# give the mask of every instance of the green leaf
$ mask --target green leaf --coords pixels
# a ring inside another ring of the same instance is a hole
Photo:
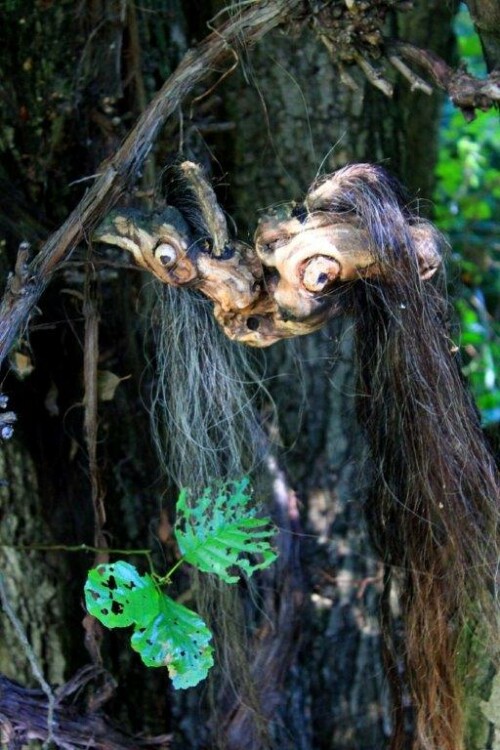
[[[99,619],[108,628],[123,627],[135,624],[139,627],[147,626],[159,611],[159,591],[150,575],[140,575],[134,566],[122,561],[111,564],[103,564],[89,571],[88,578],[85,587],[85,598],[88,612]]]
[[[138,652],[146,665],[152,667],[167,666],[174,687],[183,689],[194,686],[204,679],[213,664],[213,648],[209,645],[212,635],[205,623],[196,613],[177,603],[165,595],[161,595],[159,603],[160,612],[147,627],[138,628],[132,636],[131,643],[134,650]]]
[[[208,671],[213,664],[213,650],[209,643],[213,635],[197,614],[160,593],[151,576],[139,574],[135,567],[122,561],[112,564],[99,566],[89,572],[85,590],[87,610],[109,628],[135,626],[131,641],[132,648],[139,653],[144,663],[151,667],[167,666],[175,688],[185,688],[193,686],[206,677]]]
[[[251,506],[251,498],[248,478],[222,485],[218,490],[205,489],[201,497],[194,504],[189,504],[189,491],[185,489],[181,491],[177,504],[177,518],[175,532],[179,547],[185,560],[204,572],[213,573],[229,584],[239,581],[239,576],[229,572],[230,568],[237,567],[249,576],[256,570],[266,568],[276,559],[277,555],[268,542],[275,534],[275,530],[269,527],[271,522],[269,518],[258,518],[256,508]],[[260,562],[252,562],[248,559],[247,554],[259,555]]]

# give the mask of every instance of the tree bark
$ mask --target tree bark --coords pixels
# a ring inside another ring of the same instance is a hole
[[[500,69],[500,9],[496,0],[468,0],[467,4],[475,26],[476,30],[480,37],[488,70],[491,71]]]

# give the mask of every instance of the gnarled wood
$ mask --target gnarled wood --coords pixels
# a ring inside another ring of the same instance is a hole
[[[170,748],[171,736],[167,735],[148,738],[139,738],[128,735],[112,725],[104,714],[75,706],[70,699],[75,691],[89,682],[93,677],[98,676],[98,670],[91,668],[84,668],[73,677],[72,681],[59,689],[54,714],[52,740],[60,747],[70,750],[77,750],[81,748],[99,750],[129,750],[147,747]],[[19,747],[35,741],[46,741],[50,738],[47,725],[48,714],[47,699],[42,690],[25,688],[0,674],[0,730],[3,744],[7,747]]]
[[[184,163],[180,171],[188,175],[195,174],[198,194],[211,198],[202,202],[203,231],[213,231],[208,238],[199,231],[190,229],[181,212],[172,206],[150,216],[131,210],[115,211],[95,233],[94,240],[119,246],[131,253],[139,265],[152,273],[161,281],[170,285],[194,287],[214,302],[214,315],[228,337],[251,346],[264,347],[284,338],[307,334],[319,328],[329,319],[346,311],[344,295],[335,294],[347,283],[352,283],[362,278],[385,278],[394,270],[382,267],[373,257],[368,231],[360,226],[356,215],[340,212],[332,207],[334,197],[338,198],[338,186],[333,177],[310,189],[302,207],[289,204],[259,224],[252,248],[238,241],[230,243],[218,217],[222,214],[205,182],[200,170],[190,163]],[[430,279],[440,264],[437,234],[426,222],[407,227],[413,243],[422,280]],[[363,165],[356,165],[353,170],[363,170]]]

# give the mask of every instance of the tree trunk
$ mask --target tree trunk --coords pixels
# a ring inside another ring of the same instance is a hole
[[[363,517],[363,498],[370,474],[363,438],[356,422],[354,405],[356,386],[350,330],[351,321],[334,322],[316,334],[273,346],[265,355],[270,391],[275,402],[282,444],[282,460],[300,500],[303,537],[301,542],[305,581],[305,601],[297,663],[289,674],[282,706],[276,725],[277,746],[283,748],[353,750],[371,750],[387,748],[391,729],[391,703],[384,668],[377,615],[383,586],[381,566],[371,548]],[[257,208],[271,206],[291,197],[300,200],[313,178],[353,161],[382,162],[423,199],[432,196],[440,97],[410,93],[400,80],[392,101],[360,79],[360,91],[353,93],[341,85],[327,53],[308,32],[293,40],[276,33],[267,37],[252,54],[240,73],[227,83],[230,92],[225,98],[230,118],[236,120],[232,151],[222,165],[231,175],[232,212],[241,233]],[[450,9],[433,2],[420,4],[393,34],[419,44],[427,33],[425,43],[446,57],[451,53]]]

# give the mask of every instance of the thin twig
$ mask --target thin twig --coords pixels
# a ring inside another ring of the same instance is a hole
[[[197,105],[211,95],[220,85],[223,81],[235,71],[239,64],[239,58],[235,51],[231,50],[232,54],[234,55],[234,59],[232,64],[227,70],[222,73],[218,79],[207,91],[200,95],[194,98],[191,103],[191,112],[190,116],[192,116],[194,105]]]
[[[129,61],[130,71],[129,76],[134,80],[134,89],[137,106],[138,111],[142,112],[146,110],[148,101],[142,66],[142,57],[139,32],[139,27],[135,2],[127,2],[127,27],[129,38]],[[144,170],[142,182],[142,186],[145,191],[153,190],[155,182],[155,169],[154,158],[152,155],[147,161]],[[149,195],[149,206],[152,210],[153,202]]]
[[[393,96],[393,87],[391,83],[384,78],[380,71],[371,65],[366,58],[364,58],[360,53],[356,52],[354,54],[354,59],[369,81],[373,86],[377,88],[390,98]]]
[[[456,70],[452,68],[436,54],[428,50],[421,49],[406,42],[395,41],[390,45],[392,50],[398,57],[402,57],[426,71],[436,85],[448,93],[453,103],[461,109],[467,120],[473,120],[475,116],[475,109],[487,110],[496,105],[500,102],[500,71],[493,71],[484,79],[478,79],[470,75],[464,70]]]
[[[361,92],[361,88],[354,78],[350,74],[347,70],[345,66],[339,64],[338,67],[340,75],[340,79],[343,84],[353,91],[357,93]]]
[[[72,545],[58,544],[39,544],[21,545],[1,543],[0,549],[11,549],[23,551],[37,551],[50,552],[54,551],[75,552],[83,552],[102,553],[106,552],[110,554],[120,554],[129,556],[134,555],[141,555],[149,558],[151,555],[151,549],[127,549],[103,547],[98,547],[85,544]]]
[[[98,362],[99,350],[98,346],[99,324],[99,318],[96,288],[96,275],[92,263],[88,262],[86,268],[86,273],[83,310],[85,319],[84,352],[84,385],[85,389],[84,408],[84,433],[87,450],[92,502],[94,514],[94,543],[96,547],[105,547],[106,541],[103,532],[106,516],[102,495],[97,458],[98,414]],[[108,555],[103,553],[97,553],[96,563],[108,562]]]
[[[57,544],[36,544],[24,545],[4,543],[0,543],[0,549],[9,549],[28,552],[34,551],[45,552],[87,552],[96,554],[96,566],[103,560],[97,556],[102,555],[142,556],[146,558],[150,571],[152,575],[157,575],[152,558],[152,553],[150,549],[125,549],[119,548],[101,547],[84,544],[73,545]]]
[[[395,54],[390,54],[388,57],[389,62],[411,83],[411,91],[419,90],[428,95],[431,95],[433,90],[432,87],[416,74]]]

